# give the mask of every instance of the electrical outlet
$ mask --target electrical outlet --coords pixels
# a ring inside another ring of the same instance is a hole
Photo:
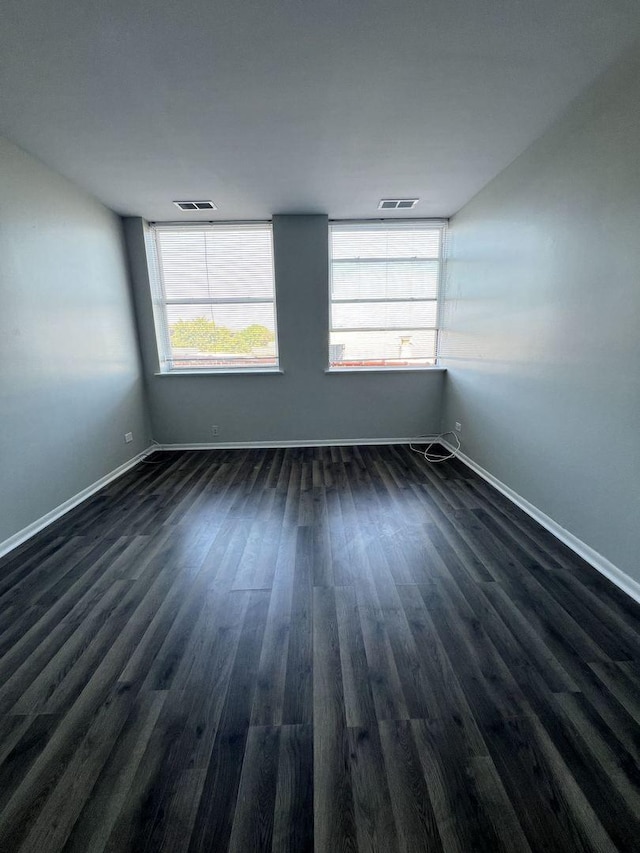
[[[217,425],[213,425],[212,428],[212,435],[214,436],[218,436],[220,431],[219,426]]]
[[[462,430],[462,426],[461,422],[455,422],[455,429],[458,433],[459,432]]]
[[[131,443],[133,440],[133,434],[132,432],[128,432],[124,435],[124,439],[125,443]]]

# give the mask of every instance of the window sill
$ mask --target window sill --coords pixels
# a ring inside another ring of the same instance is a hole
[[[155,372],[154,375],[159,377],[190,376],[197,376],[201,375],[214,376],[223,375],[227,376],[238,375],[280,375],[284,374],[284,370],[277,368],[247,368],[245,369],[187,369],[183,370],[177,369],[164,372]]]
[[[439,365],[434,366],[414,367],[366,367],[358,368],[354,367],[348,368],[329,368],[325,369],[324,373],[333,375],[340,374],[355,374],[382,373],[392,374],[399,373],[417,373],[440,372],[446,372],[447,368]]]

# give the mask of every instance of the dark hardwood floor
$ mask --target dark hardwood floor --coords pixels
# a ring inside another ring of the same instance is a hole
[[[0,850],[89,853],[316,851],[571,853],[575,851],[640,851],[640,608],[460,463],[430,466],[403,446],[157,453],[0,562]]]

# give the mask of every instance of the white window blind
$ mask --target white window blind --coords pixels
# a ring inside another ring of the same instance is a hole
[[[444,223],[431,221],[405,221],[365,223],[331,223],[330,230],[330,320],[329,363],[331,368],[422,367],[436,364],[438,305]]]
[[[271,224],[233,224],[151,225],[150,242],[152,293],[161,371],[204,369],[214,370],[275,368],[278,364],[272,237]]]

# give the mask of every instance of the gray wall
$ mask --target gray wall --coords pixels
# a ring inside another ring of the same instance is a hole
[[[162,443],[298,441],[401,438],[436,432],[439,426],[444,373],[439,371],[329,375],[324,372],[327,363],[328,293],[328,217],[319,215],[296,216],[274,216],[274,243],[280,359],[283,375],[156,375],[157,357],[144,247],[144,225],[140,219],[125,219],[125,224],[147,380],[148,394],[154,438]],[[220,435],[214,440],[211,425],[220,425]]]
[[[450,429],[456,420],[462,423],[463,452],[636,580],[640,578],[640,210],[640,62],[626,58],[581,99],[563,119],[468,204],[452,221],[442,353],[448,372],[443,428]]]
[[[139,361],[128,288],[120,219],[9,142],[0,139],[0,544],[148,446]],[[135,442],[124,444],[124,432],[133,431]]]

